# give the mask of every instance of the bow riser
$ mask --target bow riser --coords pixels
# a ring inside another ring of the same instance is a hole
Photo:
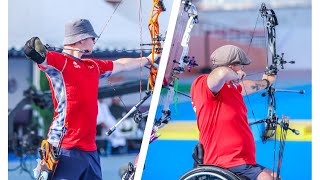
[[[150,30],[151,40],[151,44],[142,44],[145,45],[151,45],[152,47],[152,56],[150,64],[151,64],[150,68],[149,83],[148,90],[150,86],[150,88],[153,92],[158,70],[158,68],[154,66],[155,60],[155,54],[160,54],[162,50],[161,46],[161,42],[165,39],[161,36],[160,31],[160,27],[158,22],[158,18],[160,14],[161,13],[165,11],[166,11],[162,0],[154,0],[152,10],[150,16],[150,20],[148,26],[149,32]]]

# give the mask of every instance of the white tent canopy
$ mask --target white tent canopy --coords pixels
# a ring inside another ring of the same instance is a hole
[[[119,6],[114,15],[113,12],[116,7],[102,0],[70,0],[66,1],[58,0],[54,1],[44,0],[34,0],[26,1],[10,0],[8,5],[9,7],[9,19],[8,26],[9,33],[8,48],[21,49],[27,40],[34,36],[38,36],[44,44],[60,47],[62,46],[64,31],[64,24],[74,18],[82,18],[89,19],[98,35],[102,32],[102,36],[94,47],[104,49],[130,49],[139,48],[140,43],[139,6],[138,1],[130,0],[124,0]],[[150,43],[150,34],[148,30],[148,24],[153,1],[141,1],[142,23],[141,21],[142,33],[142,43]],[[159,17],[160,31],[163,35],[166,31],[172,3],[171,1],[166,1],[165,4],[167,11],[162,13]],[[102,30],[107,23],[107,25],[103,33]],[[112,16],[109,23],[106,22]]]

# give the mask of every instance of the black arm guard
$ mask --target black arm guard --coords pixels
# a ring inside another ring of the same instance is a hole
[[[25,52],[26,57],[32,60],[38,64],[40,64],[44,62],[46,58],[46,55],[47,51],[44,45],[43,45],[38,37],[34,37],[27,41],[23,49],[24,49],[24,54]]]

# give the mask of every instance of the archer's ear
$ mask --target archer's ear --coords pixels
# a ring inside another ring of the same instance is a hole
[[[78,42],[76,43],[83,44],[85,40],[81,40]]]

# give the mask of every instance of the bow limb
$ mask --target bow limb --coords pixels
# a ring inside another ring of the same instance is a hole
[[[185,69],[184,68],[185,65],[188,66],[188,70],[190,71],[192,67],[196,66],[195,62],[193,58],[188,57],[189,49],[189,48],[188,44],[190,39],[190,35],[191,31],[194,26],[194,25],[198,23],[198,15],[196,7],[190,2],[192,1],[185,1],[184,4],[184,9],[188,14],[189,18],[183,36],[181,43],[183,50],[178,63],[178,68],[174,68],[175,73],[183,73]]]
[[[162,0],[154,0],[153,3],[152,11],[151,12],[150,19],[148,27],[150,32],[151,38],[152,53],[151,60],[150,65],[151,63],[150,69],[150,73],[148,82],[149,84],[148,88],[149,90],[149,86],[153,92],[154,88],[154,87],[157,75],[158,68],[154,65],[155,61],[155,54],[160,54],[162,50],[161,46],[161,42],[163,39],[160,34],[160,27],[158,21],[159,14],[166,10],[165,8]]]

